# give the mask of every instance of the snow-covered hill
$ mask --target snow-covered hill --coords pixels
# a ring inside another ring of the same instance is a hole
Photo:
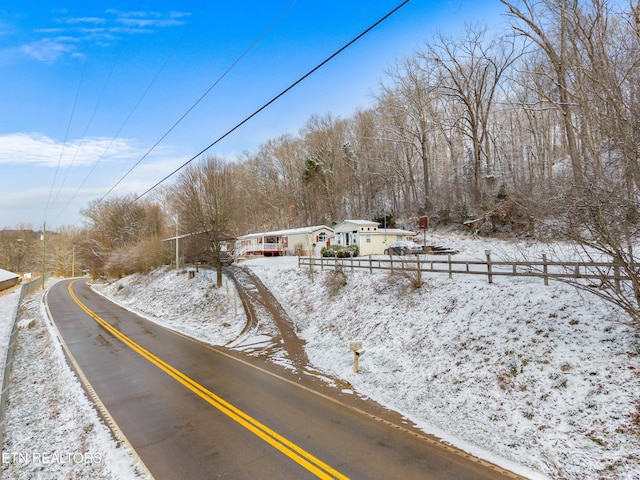
[[[640,479],[640,339],[637,332],[619,321],[626,319],[596,299],[565,285],[553,282],[546,288],[539,279],[499,278],[490,286],[484,278],[471,276],[448,279],[446,275],[429,276],[422,287],[415,290],[405,278],[347,270],[347,284],[334,294],[330,271],[315,275],[313,283],[309,272],[285,265],[282,260],[264,259],[251,265],[287,309],[307,341],[308,354],[315,366],[351,382],[357,391],[399,411],[428,431],[484,457],[488,452],[532,468],[553,478],[588,479],[605,478]],[[350,340],[363,341],[365,353],[360,360],[361,374],[354,374],[348,344]],[[465,254],[482,258],[486,244],[471,240],[457,247]]]
[[[640,478],[640,426],[638,422],[640,390],[640,339],[636,331],[622,322],[627,319],[595,298],[555,281],[545,288],[540,279],[498,277],[492,285],[483,277],[434,275],[426,277],[423,287],[415,290],[406,279],[384,273],[345,270],[347,284],[336,289],[335,273],[298,269],[296,257],[255,259],[244,264],[261,277],[295,322],[301,336],[307,341],[307,352],[315,368],[347,380],[358,392],[399,411],[426,430],[487,459],[517,470],[510,461],[555,478]],[[173,328],[198,336],[202,315],[188,316],[189,304],[198,309],[197,302],[186,297],[184,291],[208,289],[205,272],[189,288],[188,279],[177,282],[175,272],[138,276],[114,283],[105,290],[119,300],[146,312],[168,312],[161,299],[181,314],[157,318]],[[209,306],[219,310],[206,315],[215,327],[206,329],[206,341],[223,345],[239,328],[231,313],[231,296],[224,287]],[[460,257],[483,259],[488,248],[496,256],[521,256],[524,246],[510,243],[449,237],[438,240],[460,251]],[[353,373],[353,359],[347,343],[362,340],[365,352],[360,361],[361,373]],[[536,476],[526,469],[521,473]]]

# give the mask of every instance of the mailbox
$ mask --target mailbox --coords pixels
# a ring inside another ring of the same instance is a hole
[[[349,345],[350,350],[353,351],[354,361],[354,373],[359,373],[359,356],[363,353],[362,346],[362,342],[350,342]]]

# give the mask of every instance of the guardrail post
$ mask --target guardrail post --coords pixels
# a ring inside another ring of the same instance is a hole
[[[447,255],[448,259],[448,265],[449,273],[448,271],[449,277],[449,279],[452,279],[452,261],[451,254],[449,254]]]
[[[490,254],[491,254],[490,250],[485,250],[487,261],[487,262],[488,283],[492,285],[493,280],[492,275],[491,256]]]
[[[548,271],[547,258],[546,254],[544,254],[542,255],[543,263],[543,271],[544,285],[547,286],[548,286]]]

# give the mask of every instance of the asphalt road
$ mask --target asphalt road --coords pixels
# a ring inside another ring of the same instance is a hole
[[[58,282],[48,291],[47,300],[50,313],[76,363],[119,428],[156,479],[290,479],[323,478],[380,479],[511,479],[519,477],[461,454],[453,449],[439,446],[433,440],[374,417],[354,407],[257,367],[219,348],[213,348],[184,337],[134,315],[94,293],[83,280]]]

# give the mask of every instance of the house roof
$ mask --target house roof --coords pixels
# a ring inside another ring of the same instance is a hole
[[[283,230],[265,232],[255,233],[244,235],[237,238],[243,240],[244,239],[259,238],[265,236],[281,236],[286,235],[307,234],[311,234],[319,230],[325,229],[333,232],[332,228],[325,225],[320,225],[318,226],[314,226]]]
[[[382,234],[401,235],[410,235],[414,236],[417,235],[417,232],[400,229],[378,229],[377,231],[372,233],[378,234]]]
[[[5,282],[3,281],[14,279],[19,277],[19,275],[9,271],[2,269],[0,269],[0,282]]]
[[[379,228],[373,231],[361,232],[361,234],[374,235],[393,235],[414,236],[418,234],[413,231],[406,230],[400,229],[381,229]],[[343,233],[337,231],[336,233]],[[333,236],[335,239],[335,234]]]
[[[376,228],[379,226],[379,222],[376,222],[364,220],[344,220],[334,226],[334,231],[337,232],[349,230],[349,226],[353,226],[353,225],[361,227],[372,227]]]
[[[380,224],[379,222],[370,221],[364,220],[345,220],[341,222],[337,225],[348,223],[359,225],[368,226],[374,225],[376,226]]]
[[[161,240],[162,242],[174,240],[179,239],[177,240],[208,233],[206,232],[196,232],[192,233],[188,233],[164,239]],[[223,241],[228,240],[234,240],[238,238],[223,232],[220,236],[219,240]]]

